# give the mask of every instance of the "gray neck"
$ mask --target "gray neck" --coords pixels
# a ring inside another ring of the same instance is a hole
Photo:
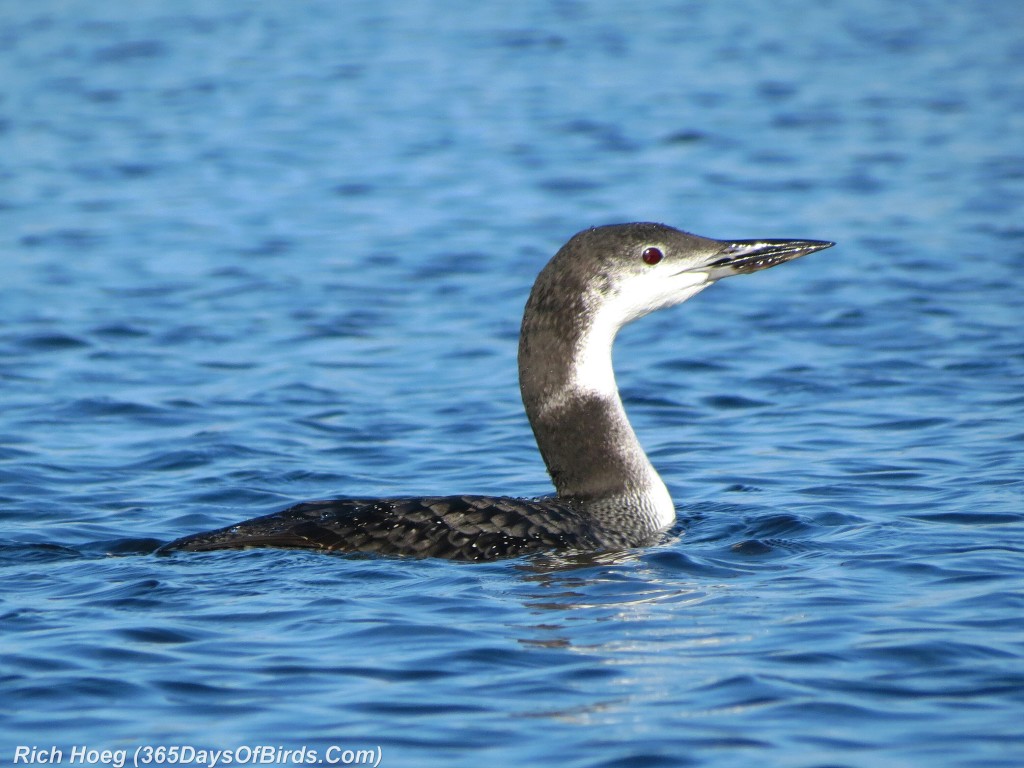
[[[542,455],[559,497],[579,502],[610,525],[657,530],[674,522],[674,507],[664,485],[645,454],[626,416],[613,375],[611,348],[620,323],[612,313],[600,311],[607,298],[570,271],[558,270],[557,259],[540,275],[527,304],[522,327],[519,352],[520,383],[525,408]]]

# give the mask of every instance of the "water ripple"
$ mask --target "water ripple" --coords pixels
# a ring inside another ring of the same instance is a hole
[[[1024,613],[1020,318],[1022,182],[1019,10],[1013,3],[962,4],[941,14],[899,4],[633,4],[628,15],[599,4],[524,2],[440,14],[414,3],[271,4],[228,10],[198,3],[100,4],[70,0],[56,12],[38,3],[7,4],[0,30],[0,136],[3,326],[0,330],[0,609],[1,753],[16,744],[64,742],[106,748],[163,742],[223,749],[249,744],[384,746],[383,764],[630,766],[1019,766]],[[658,219],[718,237],[822,237],[840,246],[792,265],[716,285],[686,305],[624,328],[616,350],[616,372],[637,431],[680,506],[678,527],[644,551],[544,556],[479,566],[268,551],[154,556],[167,539],[329,495],[459,492],[542,494],[550,490],[515,388],[518,319],[533,275],[570,233],[599,222]]]

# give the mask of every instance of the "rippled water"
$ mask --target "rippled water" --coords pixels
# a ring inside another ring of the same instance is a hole
[[[1024,46],[1020,3],[783,3],[396,3],[212,4],[195,2],[4,3],[0,14],[0,759],[11,762],[17,745],[119,749],[153,745],[381,748],[383,766],[1020,766],[1024,739],[1024,342]],[[632,420],[679,503],[680,534],[659,548],[587,560],[544,558],[475,566],[260,551],[152,557],[160,541],[329,495],[479,492],[536,495],[549,488],[514,386],[518,316],[534,274],[567,236],[592,223],[662,220],[710,236],[832,238],[839,247],[766,273],[734,279],[623,331],[615,361]]]

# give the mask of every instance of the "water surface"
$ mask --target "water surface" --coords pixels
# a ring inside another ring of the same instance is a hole
[[[0,757],[12,761],[15,745],[115,748],[182,744],[204,749],[381,747],[386,766],[1020,766],[1024,696],[1024,408],[1021,292],[1024,270],[1024,47],[1018,2],[957,5],[652,2],[633,9],[598,3],[317,3],[238,7],[194,2],[6,4],[0,12],[0,660]],[[322,496],[467,492],[536,495],[550,490],[514,384],[518,317],[535,273],[566,238],[586,225],[655,219],[713,237],[802,237],[837,240],[839,247],[768,272],[734,279],[623,331],[615,359],[631,419],[679,504],[679,532],[660,547],[585,560],[544,558],[479,565],[349,558],[275,550],[153,557],[159,542]]]

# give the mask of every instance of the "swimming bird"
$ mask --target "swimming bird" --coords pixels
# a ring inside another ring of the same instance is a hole
[[[762,270],[835,245],[818,240],[714,240],[655,223],[628,223],[590,228],[574,235],[545,266],[534,283],[522,319],[518,363],[522,399],[538,446],[556,491],[554,496],[533,499],[481,496],[451,496],[345,499],[303,502],[279,512],[172,541],[161,552],[271,547],[484,561],[549,550],[596,551],[646,546],[655,543],[676,520],[675,507],[666,486],[644,452],[627,417],[615,381],[612,363],[612,344],[620,327],[653,311],[684,302],[721,278]]]

